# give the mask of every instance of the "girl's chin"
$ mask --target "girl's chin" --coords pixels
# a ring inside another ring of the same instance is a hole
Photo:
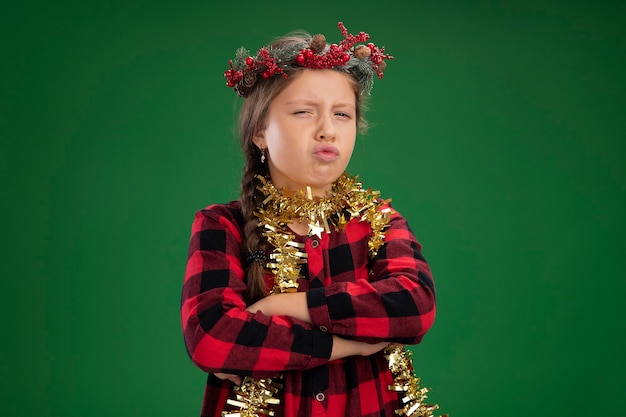
[[[316,170],[309,175],[299,178],[295,181],[291,181],[281,175],[278,176],[269,174],[274,184],[278,188],[285,188],[297,192],[302,191],[306,192],[307,186],[311,188],[314,196],[322,196],[327,195],[332,188],[332,184],[343,174],[344,170],[332,169],[326,169],[322,170]]]

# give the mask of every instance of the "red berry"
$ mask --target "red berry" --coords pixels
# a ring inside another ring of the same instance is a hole
[[[303,64],[305,60],[305,58],[303,54],[301,53],[297,55],[296,59],[299,64]]]
[[[265,71],[262,73],[262,77],[265,79],[268,79],[270,76],[269,72]]]
[[[247,57],[246,60],[246,64],[249,66],[253,65],[254,61],[255,60],[251,57]]]

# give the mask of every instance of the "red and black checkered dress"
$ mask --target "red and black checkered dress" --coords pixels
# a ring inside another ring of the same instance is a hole
[[[395,416],[394,410],[400,407],[398,394],[386,388],[393,380],[382,352],[367,357],[355,356],[329,362],[332,348],[332,335],[371,343],[383,341],[410,345],[419,343],[435,318],[435,292],[430,270],[421,253],[421,247],[402,216],[396,212],[391,217],[384,244],[372,260],[368,253],[368,242],[371,231],[369,224],[353,218],[342,230],[316,237],[296,236],[296,240],[305,244],[309,262],[303,268],[298,291],[306,292],[312,324],[285,316],[270,316],[246,311],[243,299],[245,255],[242,245],[243,216],[238,201],[224,205],[212,205],[197,213],[193,225],[182,297],[181,312],[185,343],[192,362],[208,373],[219,372],[265,378],[283,374],[285,387],[278,396],[282,403],[276,407],[276,415],[289,417],[334,416],[364,417]],[[201,416],[218,417],[224,408],[227,396],[232,392],[232,383],[208,376]]]

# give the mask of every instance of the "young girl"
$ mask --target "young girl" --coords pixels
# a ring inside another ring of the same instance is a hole
[[[368,41],[369,35],[363,32],[354,37],[339,23],[344,39],[338,44],[328,45],[323,35],[298,35],[281,38],[252,56],[242,48],[226,72],[227,84],[244,98],[240,114],[240,132],[245,161],[240,200],[211,206],[197,213],[193,225],[182,297],[182,319],[185,342],[192,361],[208,374],[201,416],[392,416],[396,414],[425,416],[424,393],[413,378],[410,358],[402,346],[419,343],[436,316],[434,286],[429,267],[421,254],[421,247],[402,216],[384,200],[345,173],[354,147],[357,131],[365,126],[361,111],[362,98],[369,94],[374,77],[381,78],[389,55]]]

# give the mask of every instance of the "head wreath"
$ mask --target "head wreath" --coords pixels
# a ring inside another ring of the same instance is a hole
[[[295,42],[278,47],[274,46],[261,47],[255,56],[251,56],[248,50],[243,47],[237,50],[235,59],[229,61],[230,68],[224,72],[228,87],[234,88],[238,95],[246,97],[259,79],[266,79],[276,76],[289,77],[286,70],[296,67],[302,67],[316,69],[335,69],[352,74],[357,80],[361,88],[360,94],[369,94],[372,88],[374,75],[381,79],[386,66],[385,60],[390,60],[394,58],[385,52],[384,47],[379,48],[372,43],[363,44],[370,39],[370,35],[362,31],[357,35],[350,34],[343,24],[339,21],[338,26],[344,38],[339,44],[327,45],[325,35],[318,34],[309,39],[302,39],[302,42]]]

